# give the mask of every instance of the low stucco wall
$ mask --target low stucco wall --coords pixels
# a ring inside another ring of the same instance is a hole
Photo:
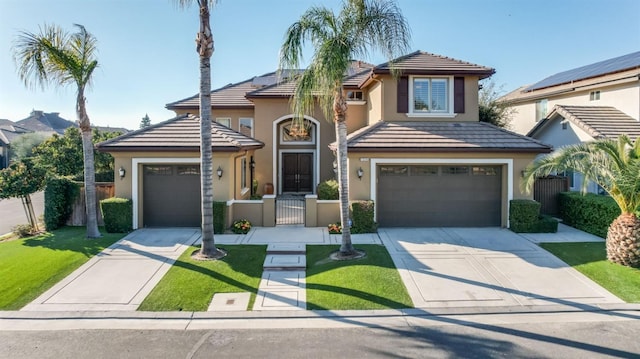
[[[263,226],[263,213],[264,201],[260,200],[239,200],[233,202],[230,207],[233,208],[228,212],[230,215],[230,226],[235,220],[245,219],[249,220],[253,226]]]
[[[328,224],[335,223],[340,221],[340,200],[317,200],[317,207],[316,211],[317,215],[317,221],[316,225],[320,227],[327,226]]]

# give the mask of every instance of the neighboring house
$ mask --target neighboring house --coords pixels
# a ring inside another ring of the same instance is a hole
[[[5,119],[0,119],[0,169],[7,168],[10,163],[10,146],[12,141],[17,137],[23,134],[33,132],[33,131],[27,129],[20,126],[9,120]]]
[[[67,128],[76,126],[77,125],[73,122],[60,117],[58,112],[47,113],[37,110],[33,110],[29,117],[16,122],[17,125],[35,132],[39,132],[51,135],[52,134],[57,134],[62,135]]]
[[[549,114],[526,134],[528,136],[551,145],[555,148],[604,138],[615,139],[620,135],[625,134],[635,141],[640,135],[640,122],[612,106],[585,106],[555,105]],[[581,173],[568,172],[570,190],[581,190],[583,182]],[[600,193],[603,192],[594,182],[587,183],[587,192]]]
[[[375,66],[355,61],[343,83],[348,102],[347,123],[348,129],[350,200],[374,200],[376,221],[382,226],[507,226],[509,199],[532,197],[520,191],[521,172],[538,154],[550,152],[551,148],[538,141],[478,121],[478,81],[493,75],[494,69],[446,57],[418,51],[394,60],[402,75],[393,78],[388,63]],[[333,147],[335,132],[333,122],[327,121],[319,109],[305,116],[306,126],[295,126],[289,100],[295,87],[292,71],[279,78],[273,72],[212,91],[213,149],[213,168],[222,170],[224,175],[214,180],[214,196],[217,201],[227,201],[228,220],[248,218],[257,225],[274,225],[274,213],[264,209],[257,215],[249,209],[252,202],[271,204],[272,196],[265,196],[263,201],[248,201],[252,178],[266,188],[275,188],[275,194],[314,194],[319,183],[335,177]],[[100,144],[99,149],[113,154],[116,169],[122,168],[128,175],[116,182],[116,196],[134,199],[134,228],[149,226],[199,226],[199,177],[189,177],[198,173],[199,153],[198,120],[198,95],[167,104],[179,117],[125,135]],[[307,196],[306,226],[326,225],[321,207],[308,207],[316,201]],[[189,216],[175,221],[174,215],[190,210]],[[337,202],[331,208],[333,219],[339,213]]]
[[[511,121],[511,127],[513,131],[522,134],[527,134],[539,121],[543,120],[556,105],[587,106],[611,106],[637,120],[640,119],[640,51],[552,75],[530,86],[524,86],[502,97],[501,100],[510,102],[515,111]]]

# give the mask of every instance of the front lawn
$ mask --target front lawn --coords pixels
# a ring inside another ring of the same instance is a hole
[[[307,274],[306,281],[307,309],[314,310],[340,310],[353,309],[357,310],[378,309],[389,309],[412,308],[413,304],[390,256],[384,246],[376,245],[358,245],[357,248],[366,251],[366,257],[358,260],[340,261],[333,261],[328,258],[330,253],[337,249],[336,245],[330,246],[325,245],[321,246],[307,246]]]
[[[640,269],[631,268],[609,262],[606,258],[606,246],[604,242],[586,242],[584,243],[542,243],[541,246],[565,262],[573,267],[610,292],[628,303],[640,303]]]
[[[21,239],[5,241],[0,243],[0,294],[0,310],[18,310],[36,298],[66,276],[86,262],[92,257],[124,236],[122,233],[112,234],[103,232],[103,238],[89,240],[85,238],[86,232],[86,227],[66,227],[37,236]]]
[[[199,261],[192,259],[191,254],[199,247],[190,247],[182,254],[167,273],[149,295],[145,299],[137,310],[144,311],[206,311],[214,293],[250,292],[251,296],[248,308],[252,308],[255,299],[262,274],[266,251],[266,246],[245,245],[219,247],[228,252],[227,256],[220,260],[212,261]]]

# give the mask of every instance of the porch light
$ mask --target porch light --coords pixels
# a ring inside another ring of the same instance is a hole
[[[122,180],[125,177],[126,171],[123,166],[121,166],[118,171],[120,179]]]
[[[223,169],[219,166],[216,171],[217,175],[219,179],[220,180],[223,174]]]
[[[357,171],[357,175],[360,181],[362,179],[364,172],[361,166]]]
[[[250,162],[250,166],[252,169],[255,168],[255,162],[253,158],[253,157],[252,155]]]

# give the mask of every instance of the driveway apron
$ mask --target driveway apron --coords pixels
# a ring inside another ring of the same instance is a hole
[[[499,307],[556,305],[576,308],[595,307],[599,304],[624,303],[619,299],[540,247],[517,234],[503,228],[425,228],[403,229],[381,228],[378,234],[390,253],[398,269],[416,308]]]
[[[128,311],[136,309],[188,246],[192,244],[200,238],[200,228],[168,228],[166,229],[141,229],[131,233],[97,255],[31,303],[24,307],[22,311],[94,311],[119,310]]]

